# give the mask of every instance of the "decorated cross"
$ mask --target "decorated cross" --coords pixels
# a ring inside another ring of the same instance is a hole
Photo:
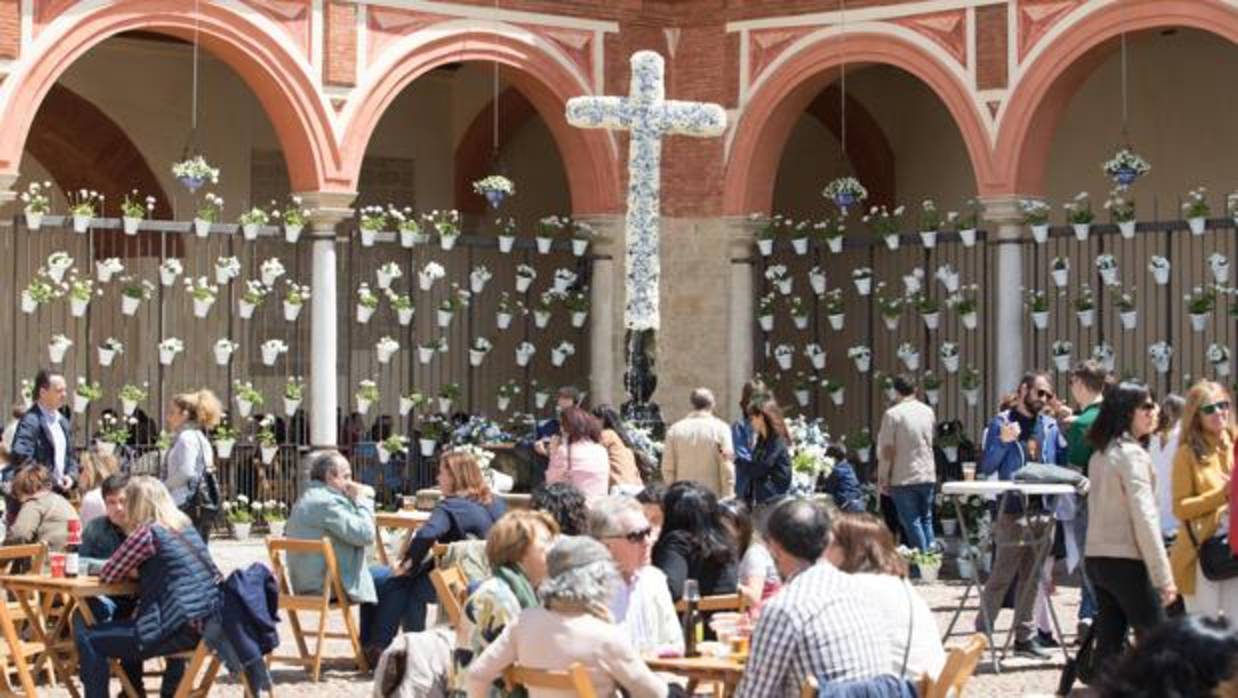
[[[710,103],[665,100],[663,57],[654,51],[639,51],[631,57],[630,96],[577,97],[567,101],[566,116],[569,123],[580,128],[599,128],[630,131],[628,191],[626,222],[626,289],[625,328],[632,331],[658,330],[659,325],[659,290],[660,264],[658,251],[660,206],[660,159],[662,138],[666,135],[713,137],[723,133],[727,123],[726,113],[722,106]]]

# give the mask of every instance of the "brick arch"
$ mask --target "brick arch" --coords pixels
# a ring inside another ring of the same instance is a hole
[[[473,213],[483,213],[486,208],[485,199],[473,192],[472,183],[488,174],[493,148],[493,132],[494,104],[493,99],[471,122],[455,151],[455,178],[454,189],[455,207],[462,212]],[[504,137],[508,138],[538,114],[535,108],[519,90],[508,88],[501,93],[498,100],[499,110],[500,146]]]
[[[1172,27],[1186,27],[1211,33],[1238,44],[1238,13],[1217,2],[1194,0],[1159,0],[1145,3],[1115,3],[1086,14],[1060,32],[1057,37],[1038,47],[1018,81],[1012,87],[1012,95],[1001,116],[995,159],[1000,169],[990,189],[982,193],[999,194],[1013,192],[1035,194],[1042,192],[1054,133],[1070,100],[1086,80],[1116,47],[1121,34]]]
[[[728,160],[724,184],[724,210],[727,215],[742,215],[752,212],[769,211],[777,167],[794,123],[818,94],[836,79],[844,58],[849,65],[886,64],[902,69],[924,82],[941,100],[957,125],[968,152],[979,190],[992,176],[990,143],[977,106],[958,77],[933,55],[907,40],[892,34],[856,31],[845,35],[834,33],[812,43],[785,61],[763,80],[749,101],[736,126]]]
[[[547,124],[560,151],[570,182],[573,214],[613,213],[621,210],[620,183],[615,147],[609,135],[603,132],[572,127],[566,122],[565,105],[567,98],[588,93],[588,87],[557,58],[517,27],[507,27],[508,33],[498,33],[503,26],[487,24],[439,30],[425,42],[415,35],[401,42],[389,55],[369,70],[375,77],[357,88],[357,96],[344,108],[342,148],[350,181],[357,181],[367,145],[381,117],[400,92],[418,77],[440,65],[470,61],[499,62],[505,82],[524,95]]]
[[[235,70],[255,93],[268,115],[281,144],[293,190],[340,190],[352,183],[341,175],[339,149],[334,139],[328,107],[318,93],[308,65],[284,47],[282,42],[249,18],[227,8],[223,3],[202,2],[196,20],[202,46]],[[191,41],[195,30],[195,16],[178,0],[118,0],[49,24],[27,53],[31,60],[19,59],[0,89],[0,146],[0,172],[16,172],[39,105],[66,70],[87,51],[108,38],[127,31],[140,30],[160,33]]]
[[[879,124],[866,107],[853,96],[848,95],[846,108],[848,119],[847,145],[849,157],[854,166],[856,175],[864,184],[869,193],[869,202],[874,204],[894,205],[896,198],[896,185],[895,154]],[[841,141],[841,89],[835,85],[830,85],[808,106],[806,112],[815,118]]]

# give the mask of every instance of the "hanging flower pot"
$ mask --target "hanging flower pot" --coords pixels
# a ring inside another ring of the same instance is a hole
[[[535,403],[535,407],[540,410],[545,408],[550,396],[549,392],[539,392],[534,395]]]
[[[857,291],[858,295],[865,296],[870,295],[872,282],[871,277],[866,277],[864,278],[857,278],[853,280]]]
[[[423,439],[419,439],[419,444],[420,452],[423,458],[429,458],[433,456],[437,445],[437,441],[433,439]]]
[[[1187,219],[1190,232],[1194,235],[1202,235],[1205,233],[1207,224],[1207,219],[1203,217],[1193,217]]]
[[[829,392],[829,396],[834,406],[843,406],[845,395],[844,388],[839,387],[837,390]]]
[[[790,295],[793,288],[793,279],[788,277],[786,278],[780,279],[776,282],[776,286],[779,292],[783,295]]]
[[[25,210],[25,219],[27,228],[31,231],[35,231],[40,230],[44,216],[44,213],[29,210]]]
[[[1107,286],[1112,286],[1118,284],[1118,268],[1107,268],[1099,270],[1099,274],[1102,280],[1102,283]]]
[[[912,352],[901,357],[908,371],[913,371],[913,372],[918,370],[920,365],[920,356],[919,352]]]
[[[1217,377],[1224,378],[1229,376],[1231,371],[1231,366],[1229,361],[1226,361],[1212,364],[1217,376]]]
[[[1070,370],[1071,355],[1054,355],[1053,359],[1057,372],[1066,372]]]
[[[136,410],[137,406],[137,402],[135,401],[122,398],[122,411],[125,416],[132,416]]]
[[[836,236],[827,239],[827,246],[829,251],[833,254],[842,253],[844,240],[842,236]]]
[[[395,276],[382,268],[380,268],[376,272],[378,289],[385,290],[389,289]]]
[[[1137,324],[1137,310],[1121,311],[1119,315],[1123,330],[1127,331],[1134,330]]]
[[[49,359],[51,363],[56,364],[62,363],[66,353],[69,348],[69,344],[53,343],[48,345],[48,349]]]
[[[955,373],[958,371],[960,358],[957,354],[955,355],[942,357],[943,366],[948,373]]]
[[[921,316],[928,331],[936,331],[939,326],[940,313],[938,312],[923,313]]]
[[[900,245],[900,236],[897,234],[884,235],[884,241],[887,247],[891,251],[895,251],[899,249]]]
[[[414,316],[415,309],[410,307],[408,308],[401,308],[397,309],[397,315],[398,323],[402,326],[406,326],[410,325]]]
[[[84,234],[88,232],[92,218],[91,216],[87,215],[74,214],[72,217],[72,226],[75,233],[80,234]]]
[[[159,348],[159,356],[160,364],[164,366],[170,366],[173,362],[178,352],[172,349]]]
[[[100,365],[106,367],[110,367],[114,360],[116,354],[115,350],[102,347],[98,347],[98,356]]]
[[[278,446],[273,446],[263,445],[260,447],[262,464],[268,465],[272,464],[274,461],[279,449]]]
[[[1084,223],[1075,223],[1071,226],[1078,241],[1085,242],[1088,240],[1090,233],[1090,224]]]
[[[284,225],[284,235],[286,243],[294,243],[298,242],[300,236],[304,226],[298,225]]]
[[[973,388],[971,389],[963,389],[962,393],[966,403],[970,407],[974,407],[978,404],[979,394],[979,389]]]
[[[284,319],[289,322],[295,322],[298,318],[303,304],[297,303],[291,303],[286,300],[283,304],[283,311]]]
[[[122,296],[122,314],[126,316],[131,316],[135,315],[141,301],[140,298],[128,296]]]
[[[71,316],[77,318],[84,317],[89,304],[89,299],[70,298],[70,302]]]
[[[583,328],[586,322],[588,314],[587,312],[573,312],[571,316],[571,324],[573,328]]]
[[[535,327],[539,329],[545,329],[548,325],[551,315],[551,311],[537,310],[534,313],[534,317]]]
[[[377,454],[379,463],[384,465],[390,462],[392,453],[381,443],[379,443],[377,447]]]
[[[235,439],[218,439],[214,441],[215,453],[216,457],[220,459],[230,459],[235,443]]]
[[[871,364],[871,356],[858,356],[853,359],[858,372],[862,373],[866,373],[870,370]]]
[[[793,315],[792,317],[794,325],[797,330],[807,330],[809,323],[809,316],[805,315]]]
[[[369,399],[358,397],[355,398],[356,411],[363,415],[369,414],[368,413],[372,403]]]
[[[1048,325],[1049,315],[1049,311],[1033,311],[1031,314],[1034,328],[1037,330],[1046,330]]]
[[[79,394],[75,393],[73,403],[73,412],[77,414],[81,414],[85,413],[90,401],[88,398]]]
[[[810,276],[810,285],[814,294],[819,297],[824,295],[826,291],[826,284],[827,280],[825,274],[814,274]]]
[[[21,309],[24,314],[33,314],[37,309],[39,304],[31,294],[29,291],[23,291],[21,298]]]
[[[921,231],[919,234],[924,248],[930,249],[936,247],[938,234],[937,231]]]
[[[399,231],[400,246],[407,249],[412,249],[416,243],[417,230],[401,228]]]
[[[935,406],[939,403],[940,393],[939,389],[926,389],[925,392],[926,397],[930,406]]]
[[[960,316],[964,329],[971,331],[976,329],[978,324],[978,317],[976,311],[964,313]]]
[[[896,331],[898,328],[900,318],[897,314],[893,316],[883,315],[882,318],[886,328],[889,331]]]
[[[109,283],[116,272],[115,269],[107,264],[99,264],[96,268],[96,274],[97,278],[100,283]]]
[[[1034,241],[1037,244],[1043,244],[1047,242],[1049,234],[1049,225],[1045,224],[1030,225]]]
[[[363,324],[368,323],[375,311],[375,308],[360,304],[355,307],[356,313],[356,318],[357,322]]]
[[[469,356],[470,366],[475,367],[481,367],[487,352],[471,349],[469,351]]]
[[[844,328],[845,315],[841,313],[827,315],[827,319],[832,329],[836,331],[840,331]]]
[[[1095,309],[1087,309],[1078,311],[1077,312],[1077,318],[1081,327],[1086,328],[1092,327],[1094,323],[1095,313]]]
[[[491,208],[496,209],[500,207],[506,197],[506,192],[498,189],[484,189],[484,195]]]
[[[376,356],[378,364],[388,364],[397,349],[389,346],[380,346],[376,348]]]
[[[229,363],[233,350],[230,346],[216,346],[213,351],[215,356],[216,364],[220,366],[225,366]]]
[[[251,401],[244,399],[238,396],[236,400],[238,408],[238,414],[243,418],[249,417],[252,412],[253,404]]]
[[[1113,181],[1119,186],[1124,188],[1129,186],[1136,180],[1140,173],[1133,168],[1124,166],[1114,169],[1111,173]]]
[[[414,401],[408,397],[402,396],[399,399],[399,405],[398,410],[399,416],[404,417],[408,416],[412,411],[415,406]]]
[[[194,314],[198,319],[206,318],[214,302],[214,299],[199,299],[195,298],[193,302]]]
[[[802,256],[807,254],[809,241],[807,237],[793,238],[791,242],[793,249],[796,255]]]
[[[550,253],[553,241],[553,238],[544,236],[536,236],[535,239],[536,249],[539,254],[545,255]]]
[[[452,400],[453,399],[441,396],[437,398],[440,412],[444,414],[449,414],[452,409]]]
[[[1190,319],[1193,331],[1198,332],[1202,332],[1205,330],[1209,315],[1208,313],[1190,313]]]
[[[780,369],[786,371],[791,369],[793,356],[789,354],[776,354],[775,358]]]
[[[425,365],[430,363],[435,353],[435,349],[431,347],[418,346],[418,359],[421,364]]]
[[[130,236],[136,236],[142,219],[137,217],[127,217],[122,217],[122,225],[124,234]]]
[[[1136,231],[1136,221],[1130,220],[1132,221],[1122,221],[1117,224],[1121,237],[1125,239],[1133,239]]]
[[[255,310],[256,306],[252,303],[242,300],[238,302],[240,318],[245,319],[251,319]]]
[[[510,405],[510,397],[501,395],[496,398],[497,408],[500,412],[506,412]]]
[[[810,390],[795,389],[794,393],[796,400],[800,407],[807,407],[810,399]]]
[[[498,329],[505,330],[509,328],[512,320],[512,314],[510,313],[500,311],[496,313],[496,324]]]
[[[285,416],[292,417],[300,407],[302,400],[290,398],[285,396],[283,399]]]
[[[868,463],[871,453],[871,447],[864,447],[856,449],[857,457],[861,463]]]
[[[773,246],[774,242],[773,239],[758,239],[757,242],[758,251],[763,256],[771,256],[773,252]]]
[[[254,241],[258,239],[261,228],[262,227],[260,223],[245,223],[241,227],[243,239],[247,241]]]
[[[511,252],[513,248],[515,240],[515,236],[511,235],[498,235],[498,247],[500,253],[507,254]]]
[[[1166,356],[1153,357],[1153,364],[1157,373],[1162,374],[1168,373],[1170,369],[1171,358]]]
[[[574,238],[571,242],[574,256],[581,257],[585,255],[588,249],[590,242],[587,238]]]
[[[451,311],[440,310],[439,309],[436,314],[438,327],[445,329],[450,326],[454,313]]]
[[[774,317],[771,313],[767,315],[762,315],[758,317],[759,324],[763,332],[771,332],[773,329],[774,321]]]
[[[264,344],[261,348],[262,361],[265,366],[274,366],[281,352],[279,346],[268,346]]]
[[[518,367],[527,367],[529,364],[532,356],[532,352],[522,351],[518,349],[516,352],[516,363]]]
[[[458,238],[458,235],[440,235],[440,247],[442,251],[451,251],[454,247]]]
[[[963,247],[972,247],[976,244],[977,230],[974,228],[967,228],[959,230],[959,234]]]
[[[371,247],[375,244],[377,233],[377,229],[364,228],[360,228],[360,236],[362,247]]]
[[[551,362],[553,367],[562,367],[566,360],[568,354],[556,348],[551,350]]]

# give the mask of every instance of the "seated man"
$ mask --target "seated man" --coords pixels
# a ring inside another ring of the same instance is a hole
[[[634,498],[624,495],[613,495],[594,500],[589,511],[589,533],[606,546],[615,562],[620,576],[620,584],[609,607],[613,618],[627,633],[632,644],[640,654],[684,651],[684,637],[664,573],[651,564],[653,542],[651,525],[645,515],[642,505]]]

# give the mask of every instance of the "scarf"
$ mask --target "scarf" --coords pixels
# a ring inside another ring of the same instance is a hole
[[[513,565],[503,565],[495,569],[493,574],[510,588],[517,599],[521,608],[526,609],[540,606],[538,598],[529,580],[519,568]]]

